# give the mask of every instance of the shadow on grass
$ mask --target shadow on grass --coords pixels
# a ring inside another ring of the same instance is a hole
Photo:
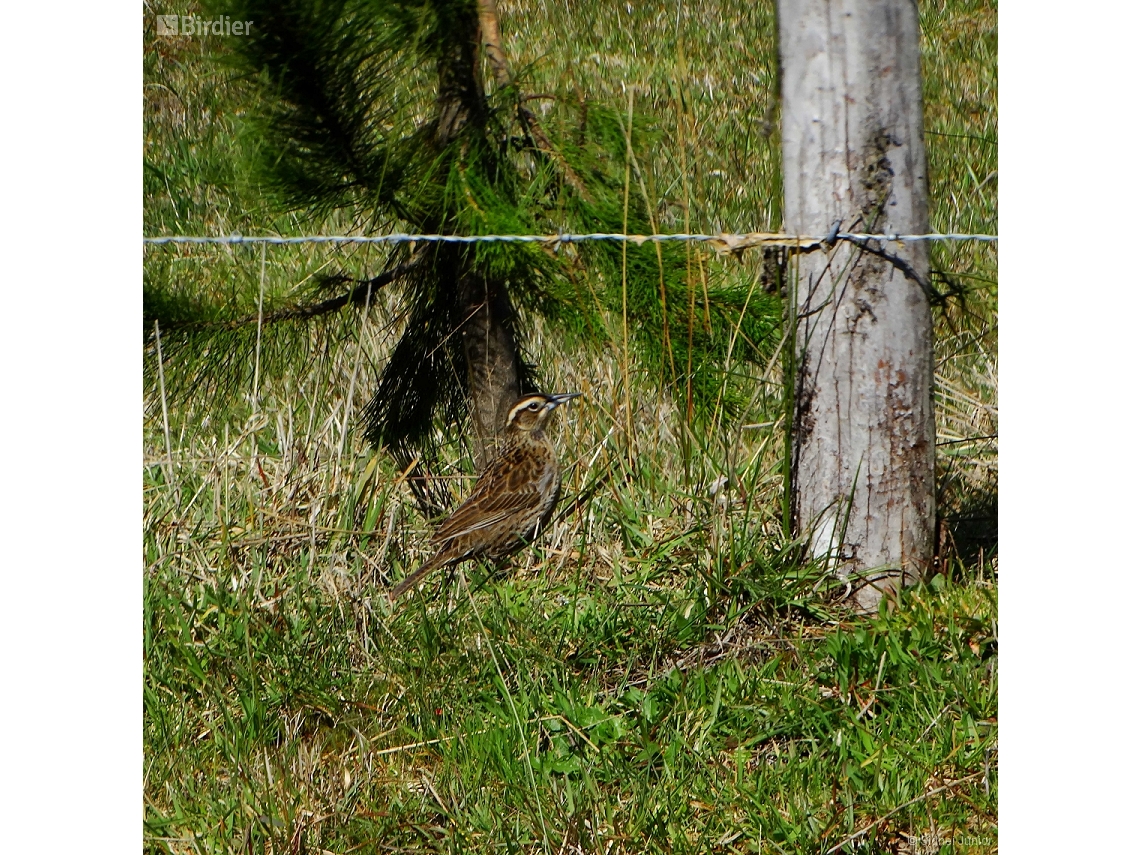
[[[940,539],[939,552],[943,555],[956,555],[963,563],[990,562],[996,557],[998,549],[998,489],[996,480],[983,486],[965,489],[959,496],[956,507],[945,509],[939,528]]]

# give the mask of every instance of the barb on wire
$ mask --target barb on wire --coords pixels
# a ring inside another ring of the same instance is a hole
[[[649,242],[688,241],[710,243],[720,253],[735,253],[757,246],[786,246],[806,251],[827,243],[841,240],[859,243],[872,240],[891,242],[939,241],[972,241],[997,242],[998,235],[949,233],[911,234],[876,234],[833,232],[823,236],[804,236],[756,232],[740,234],[653,234],[647,235],[612,233],[534,235],[452,235],[395,233],[371,236],[355,235],[329,236],[250,236],[235,234],[224,236],[186,236],[178,235],[143,237],[144,245],[185,244],[197,245],[206,244],[237,245],[346,244],[455,243],[465,244],[484,243],[539,243],[551,245],[597,241],[629,242],[638,245]]]

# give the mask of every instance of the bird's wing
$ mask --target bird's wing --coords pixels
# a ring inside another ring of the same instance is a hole
[[[512,465],[512,460],[508,458],[495,461],[498,465],[490,467],[478,481],[471,495],[440,525],[432,539],[438,543],[455,539],[496,525],[509,518],[540,509],[542,502],[542,491],[539,483],[530,478],[518,477],[517,467]]]
[[[509,518],[539,508],[541,503],[540,491],[533,484],[514,491],[480,495],[473,495],[458,508],[439,528],[432,539],[438,542],[450,540],[496,525]]]

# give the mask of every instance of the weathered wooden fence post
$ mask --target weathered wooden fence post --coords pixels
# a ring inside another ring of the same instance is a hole
[[[798,305],[797,343],[798,365],[792,463],[793,509],[798,530],[809,533],[813,554],[830,557],[838,574],[852,584],[852,599],[862,608],[874,609],[883,595],[914,581],[930,567],[934,548],[934,444],[932,323],[929,296],[929,251],[926,242],[868,242],[863,245],[842,241],[820,250],[791,256],[789,297]],[[842,232],[912,234],[928,232],[926,159],[924,146],[917,9],[914,0],[779,0],[785,229],[795,235],[828,235],[838,222]]]

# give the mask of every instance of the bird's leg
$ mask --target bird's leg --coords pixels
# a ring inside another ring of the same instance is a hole
[[[489,579],[502,578],[508,575],[511,562],[508,556],[488,562],[492,565],[487,577]]]
[[[458,595],[458,588],[454,583],[457,576],[460,571],[460,561],[448,567],[443,589],[447,592],[448,601],[447,606],[447,610],[449,617],[453,614],[462,603]]]

